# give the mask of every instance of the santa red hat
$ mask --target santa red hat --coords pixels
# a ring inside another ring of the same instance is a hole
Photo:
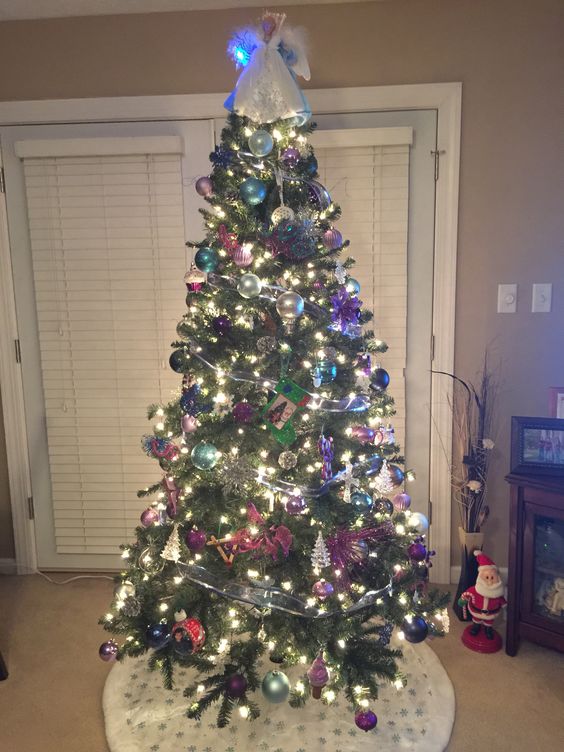
[[[488,568],[493,568],[497,569],[497,567],[491,558],[487,557],[481,550],[477,550],[473,552],[478,562],[478,571]]]

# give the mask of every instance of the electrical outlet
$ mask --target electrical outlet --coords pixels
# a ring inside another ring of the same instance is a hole
[[[497,313],[515,313],[517,309],[517,284],[498,284],[498,292]]]
[[[541,312],[548,313],[551,311],[552,283],[533,283],[532,302],[532,312],[540,313]]]

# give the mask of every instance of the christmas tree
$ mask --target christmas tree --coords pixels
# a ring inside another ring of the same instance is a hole
[[[148,408],[154,431],[142,439],[145,452],[159,461],[163,479],[139,493],[153,500],[141,516],[135,543],[123,546],[124,569],[118,578],[111,612],[101,620],[107,630],[125,637],[120,647],[112,639],[99,649],[104,660],[150,653],[149,664],[162,672],[166,687],[173,687],[176,667],[193,668],[194,682],[185,689],[188,717],[199,718],[212,704],[219,704],[218,726],[226,725],[236,707],[243,717],[254,718],[260,711],[252,694],[260,690],[268,700],[300,707],[310,696],[330,704],[341,690],[356,710],[356,725],[367,731],[377,722],[371,707],[381,681],[403,682],[395,661],[401,653],[388,645],[393,628],[412,643],[442,632],[445,598],[427,587],[430,555],[423,538],[427,523],[423,515],[409,512],[410,499],[403,486],[410,477],[388,421],[395,410],[388,389],[389,375],[377,362],[387,348],[370,329],[371,313],[361,305],[359,284],[348,274],[354,262],[335,223],[341,212],[317,177],[317,160],[307,139],[315,127],[295,76],[310,74],[300,34],[283,26],[283,17],[269,14],[258,28],[242,30],[230,41],[229,50],[242,69],[237,86],[225,105],[231,110],[218,147],[211,155],[212,173],[197,180],[196,189],[206,200],[204,239],[188,244],[195,249],[194,264],[186,274],[187,310],[178,326],[169,365],[183,378],[179,392],[169,403]],[[304,663],[302,678],[291,685],[283,668]],[[269,656],[272,670],[260,668]]]

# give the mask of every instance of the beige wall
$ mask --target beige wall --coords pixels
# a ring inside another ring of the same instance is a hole
[[[457,373],[471,379],[479,366],[485,346],[490,344],[499,361],[504,384],[498,406],[500,431],[492,473],[490,504],[493,512],[486,531],[486,547],[501,565],[506,563],[508,504],[503,475],[508,469],[508,427],[511,414],[546,415],[548,386],[564,384],[564,266],[561,180],[562,114],[556,107],[564,82],[562,44],[564,6],[560,0],[396,0],[389,2],[288,8],[291,22],[307,26],[311,36],[312,88],[451,81],[463,81],[462,146],[456,348]],[[227,91],[236,77],[223,51],[230,29],[257,16],[257,9],[0,23],[0,100],[164,94]],[[496,315],[496,291],[498,282],[519,282],[519,312],[515,315]],[[553,281],[553,312],[542,315],[529,313],[532,282]],[[11,554],[0,539],[0,557]]]

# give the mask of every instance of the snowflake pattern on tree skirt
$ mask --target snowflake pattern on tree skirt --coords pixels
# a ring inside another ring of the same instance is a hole
[[[189,669],[178,671],[178,686],[171,691],[164,689],[159,673],[148,671],[146,657],[130,659],[114,665],[105,685],[103,702],[109,748],[113,752],[241,752],[252,749],[261,752],[365,752],[377,750],[411,750],[419,752],[442,752],[447,746],[454,720],[454,691],[448,676],[432,649],[424,643],[417,645],[398,643],[394,636],[393,647],[401,647],[405,655],[398,667],[407,680],[407,686],[401,691],[390,685],[383,686],[378,700],[370,705],[379,718],[375,731],[364,733],[355,726],[353,719],[354,713],[343,698],[328,706],[310,698],[304,708],[296,711],[286,704],[278,705],[269,704],[263,698],[255,696],[261,708],[261,717],[252,722],[241,719],[236,709],[230,726],[220,729],[205,718],[198,722],[187,719],[185,713],[188,701],[183,697],[182,688],[191,680]],[[284,670],[293,682],[303,673],[303,665]],[[273,666],[266,661],[264,671]]]

